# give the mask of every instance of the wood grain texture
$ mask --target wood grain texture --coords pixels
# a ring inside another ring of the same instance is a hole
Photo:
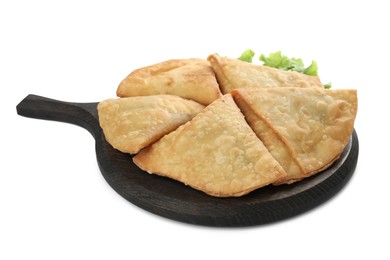
[[[151,175],[139,169],[131,160],[131,155],[120,152],[107,143],[98,122],[97,111],[97,102],[89,103],[80,103],[64,102],[34,95],[29,95],[17,105],[17,113],[21,116],[72,123],[86,129],[95,137],[97,161],[102,174],[111,187],[127,200],[145,210],[167,218],[187,223],[210,226],[229,227],[250,226],[271,223],[295,216],[311,209],[325,202],[343,188],[353,174],[358,161],[359,145],[356,130],[352,135],[349,143],[338,160],[331,167],[316,175],[299,182],[289,185],[273,186],[271,185],[257,190],[240,198],[220,198],[212,197],[176,181],[155,175]]]

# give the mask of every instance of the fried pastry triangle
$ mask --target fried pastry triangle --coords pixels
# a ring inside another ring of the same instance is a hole
[[[242,114],[229,93],[228,94],[211,104],[189,122],[181,126],[175,131],[165,136],[151,146],[146,148],[133,158],[134,163],[145,171],[172,178],[213,196],[223,197],[234,196],[241,196],[261,187],[274,182],[285,175],[284,170],[271,155],[246,122]]]
[[[167,94],[176,95],[184,98],[193,100],[204,105],[208,105],[216,99],[220,97],[221,93],[213,70],[207,60],[193,58],[195,59],[176,59],[170,60],[135,70],[126,77],[120,84],[117,90],[117,96],[121,97],[140,96],[163,94]]]
[[[270,152],[285,170],[287,174],[286,178],[278,180],[275,184],[290,183],[312,175],[330,166],[340,155],[346,146],[352,133],[357,110],[357,90],[326,90],[318,88],[288,88],[262,88],[240,89],[233,90],[232,94],[236,102],[246,117],[247,121],[267,147]]]
[[[250,106],[242,96],[236,92],[232,92],[234,93],[234,99],[236,103],[239,107],[244,115],[246,120],[256,134],[268,149],[272,156],[276,159],[286,172],[288,174],[283,178],[276,181],[282,183],[288,180],[295,179],[299,179],[304,171],[300,164],[295,157],[292,156],[288,146],[283,142],[277,134],[262,117],[260,117],[254,112]]]
[[[177,96],[169,95],[157,95],[153,96],[147,96],[110,99],[103,101],[98,104],[98,111],[99,121],[104,133],[106,140],[115,148],[125,153],[136,153],[141,149],[156,141],[164,135],[174,130],[179,126],[190,120],[204,108],[204,106],[193,101],[184,99]]]
[[[214,70],[222,92],[224,94],[228,93],[232,90],[237,88],[264,87],[317,87],[324,88],[318,76],[311,76],[293,71],[285,71],[270,67],[258,65],[236,59],[232,59],[215,55],[210,55],[208,58]]]

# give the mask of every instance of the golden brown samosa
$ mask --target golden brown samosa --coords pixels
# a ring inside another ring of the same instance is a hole
[[[216,99],[220,97],[221,93],[213,70],[209,62],[203,59],[192,58],[194,59],[176,59],[170,60],[135,70],[128,75],[120,84],[117,90],[117,97],[144,96],[162,94],[167,94],[176,95],[184,98],[193,100],[204,105],[208,105]]]
[[[215,73],[222,92],[224,94],[228,93],[232,90],[238,88],[249,88],[253,87],[257,88],[262,87],[313,87],[324,88],[318,76],[311,76],[293,71],[286,71],[270,67],[250,63],[236,59],[232,59],[215,55],[210,55],[208,58]]]
[[[291,183],[319,172],[331,165],[340,155],[348,143],[354,127],[354,122],[357,111],[357,91],[343,89],[335,90],[328,90],[317,88],[288,88],[264,88],[238,89],[231,91],[234,99],[246,117],[247,121],[274,157],[285,170],[287,174],[286,178],[279,180],[274,184]]]
[[[271,155],[246,122],[242,114],[229,93],[228,94],[211,104],[190,121],[173,132],[165,136],[152,145],[144,149],[133,158],[134,163],[145,171],[174,179],[210,195],[220,197],[241,196],[259,188],[274,182],[285,175],[284,170]]]
[[[174,130],[179,126],[190,120],[204,108],[204,106],[193,101],[170,95],[157,95],[153,96],[146,96],[111,99],[103,101],[98,104],[98,111],[99,121],[104,133],[106,140],[115,148],[125,153],[135,154],[141,149],[156,141],[164,135]]]

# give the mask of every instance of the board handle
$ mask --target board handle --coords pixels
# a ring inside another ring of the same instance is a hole
[[[90,103],[80,103],[66,102],[48,98],[36,95],[30,94],[23,99],[16,107],[18,115],[33,118],[57,121],[74,124],[82,127],[89,131],[95,138],[100,133],[101,129],[98,122],[97,107],[98,102]]]

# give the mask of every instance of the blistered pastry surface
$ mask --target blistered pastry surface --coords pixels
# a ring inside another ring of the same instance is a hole
[[[238,88],[256,88],[263,87],[261,88],[278,87],[315,87],[324,88],[318,76],[310,76],[293,71],[284,71],[279,69],[258,65],[235,59],[232,59],[215,55],[210,55],[208,59],[215,71],[222,93],[226,94],[232,90]]]
[[[163,137],[159,141],[140,152],[133,160],[138,166],[146,171],[175,179],[214,196],[240,196],[253,190],[271,183],[285,175],[284,171],[271,155],[246,122],[243,116],[230,95],[226,95],[222,98],[217,100],[205,109],[189,122],[181,126],[175,131]]]
[[[176,59],[165,61],[160,63],[135,70],[126,77],[120,84],[117,90],[117,95],[121,97],[142,96],[162,94],[167,94],[176,95],[184,98],[193,100],[204,105],[208,105],[221,96],[221,93],[213,70],[207,60],[193,58],[195,59]]]
[[[357,110],[357,94],[356,90],[347,90],[343,89],[333,90],[327,90],[316,88],[262,88],[257,89],[239,89],[234,91],[243,97],[254,112],[272,127],[282,141],[288,146],[293,155],[304,169],[304,175],[308,176],[321,170],[337,159],[347,144],[352,133]]]
[[[99,103],[98,108],[99,121],[108,142],[115,148],[126,153],[136,153],[141,149],[154,142],[164,135],[174,130],[179,126],[190,120],[205,107],[193,101],[170,95],[158,95],[156,96],[147,96],[112,99],[105,100]]]
[[[289,146],[285,144],[275,131],[270,127],[264,119],[256,114],[246,102],[244,98],[238,92],[233,93],[234,99],[236,103],[239,107],[241,111],[245,116],[245,118],[248,123],[259,138],[264,144],[267,148],[271,154],[278,162],[283,168],[287,174],[285,177],[278,180],[272,184],[281,184],[286,182],[290,183],[296,180],[301,179],[304,174],[304,170],[297,160],[293,155],[289,149]]]

